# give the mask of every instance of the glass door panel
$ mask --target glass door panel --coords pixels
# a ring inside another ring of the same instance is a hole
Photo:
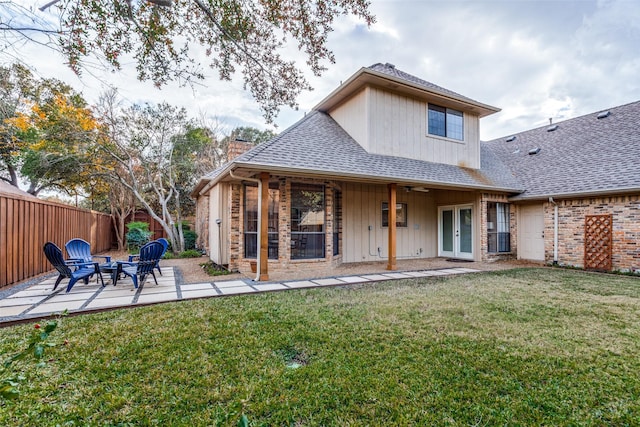
[[[439,208],[439,256],[470,259],[473,259],[473,213],[472,206],[468,205],[460,205],[458,206],[448,206]]]
[[[453,210],[442,210],[442,252],[453,252],[454,248],[454,219]]]
[[[470,207],[463,208],[457,208],[458,212],[459,246],[459,255],[464,254],[467,256],[471,255],[473,251],[472,249],[473,245],[472,240],[472,211]]]

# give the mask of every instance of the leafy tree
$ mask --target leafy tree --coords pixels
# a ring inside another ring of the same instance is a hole
[[[268,122],[272,121],[282,105],[296,106],[296,97],[303,90],[311,89],[301,70],[294,62],[283,57],[281,53],[294,42],[305,55],[307,65],[316,76],[325,70],[324,61],[334,62],[334,55],[327,47],[327,40],[336,16],[350,14],[362,19],[369,25],[375,20],[368,10],[369,2],[365,0],[151,0],[143,1],[117,0],[104,1],[82,0],[53,0],[43,6],[59,13],[60,21],[58,42],[72,69],[79,75],[87,58],[96,54],[106,65],[119,70],[123,62],[135,57],[139,80],[152,80],[158,87],[172,80],[188,82],[205,78],[199,60],[203,53],[209,58],[209,66],[218,71],[221,80],[229,80],[239,69],[246,85],[261,107]],[[27,38],[31,30],[37,30],[40,16],[34,16],[33,23],[23,26],[10,20],[0,23],[0,29],[13,30]],[[17,10],[16,2],[2,2],[9,15]],[[42,33],[52,34],[51,27],[41,26]]]
[[[28,70],[19,65],[11,68],[1,68],[0,73],[5,77],[0,84],[0,93],[2,106],[0,129],[0,178],[17,187],[19,178],[25,179],[29,185],[28,192],[34,195],[45,189],[56,189],[72,194],[76,193],[84,178],[83,172],[89,169],[92,161],[88,151],[96,138],[98,125],[82,97],[65,84],[55,79],[35,79]]]
[[[236,127],[231,133],[227,139],[231,141],[237,139],[243,140],[251,143],[257,145],[268,141],[277,135],[276,133],[270,130],[262,130],[252,127]]]
[[[190,189],[189,182],[194,181],[191,172],[200,147],[207,142],[206,134],[196,128],[186,115],[186,111],[166,104],[140,106],[136,105],[125,109],[119,108],[115,93],[111,92],[104,95],[98,108],[104,123],[105,137],[100,147],[111,159],[115,166],[105,165],[99,169],[99,173],[119,183],[123,188],[131,192],[139,204],[144,207],[153,218],[161,224],[175,251],[180,252],[185,248],[182,227],[177,226],[184,216],[183,200]]]
[[[190,196],[191,191],[202,174],[200,173],[206,165],[211,164],[213,160],[209,156],[213,149],[219,145],[216,137],[210,129],[202,127],[192,127],[192,125],[187,127],[185,132],[177,135],[172,139],[173,147],[173,162],[176,179],[176,186],[180,196],[178,201],[184,218],[195,213],[195,202]],[[212,169],[207,170],[209,173]]]

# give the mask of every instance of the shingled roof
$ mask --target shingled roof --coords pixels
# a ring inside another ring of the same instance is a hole
[[[549,132],[550,126],[546,126],[491,141],[485,144],[509,167],[526,189],[523,193],[512,198],[516,200],[525,199],[538,199],[550,197],[608,194],[640,190],[640,101],[602,111],[557,123],[557,129]],[[611,114],[598,119],[598,115],[607,111]],[[538,154],[529,154],[530,150],[539,150]]]
[[[425,90],[438,92],[462,100],[466,100],[472,103],[477,103],[479,102],[472,99],[422,79],[398,69],[393,64],[387,63],[383,64],[379,62],[368,67],[367,68],[373,71],[379,72],[414,84],[423,87]]]
[[[212,181],[225,174],[232,165],[250,167],[264,170],[318,174],[335,177],[433,185],[464,188],[473,188],[514,192],[520,192],[522,188],[506,166],[484,146],[481,147],[481,170],[471,169],[456,166],[397,157],[371,154],[366,151],[341,128],[328,114],[316,111],[309,114],[275,138],[254,148],[235,159],[231,164],[210,173],[205,178]]]

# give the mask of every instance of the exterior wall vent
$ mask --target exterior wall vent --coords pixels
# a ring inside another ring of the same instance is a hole
[[[504,141],[508,142],[511,142],[515,140],[516,138],[516,136],[512,136],[508,138]]]
[[[547,128],[547,132],[551,132],[557,130],[559,126],[557,124],[552,126],[551,126]]]
[[[539,147],[535,147],[537,148],[530,149],[528,152],[529,155],[534,155],[538,154],[541,150],[541,148]]]
[[[602,119],[610,116],[610,111],[604,111],[606,112],[602,112],[597,115],[597,119]]]

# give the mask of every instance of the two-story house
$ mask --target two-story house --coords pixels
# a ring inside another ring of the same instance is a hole
[[[358,71],[316,106],[311,113],[272,140],[246,152],[242,142],[231,144],[231,162],[202,178],[192,194],[198,199],[197,228],[213,261],[247,273],[252,262],[257,264],[257,280],[267,280],[269,271],[334,266],[341,263],[387,260],[387,269],[394,270],[398,259],[442,257],[486,261],[502,258],[527,259],[602,270],[640,271],[640,136],[640,101],[483,143],[479,139],[479,120],[500,110],[468,98],[398,70],[392,64],[376,64]]]
[[[224,166],[203,177],[192,194],[197,197],[197,231],[207,237],[209,255],[214,262],[247,272],[252,261],[257,263],[259,280],[267,280],[269,270],[303,269],[309,265],[330,267],[342,263],[387,260],[389,269],[395,269],[397,259],[442,257],[481,260],[503,253],[510,254],[516,249],[507,195],[521,193],[523,189],[508,167],[479,141],[479,120],[500,110],[473,100],[398,70],[392,64],[377,64],[359,70],[299,121],[275,138],[234,158]]]

